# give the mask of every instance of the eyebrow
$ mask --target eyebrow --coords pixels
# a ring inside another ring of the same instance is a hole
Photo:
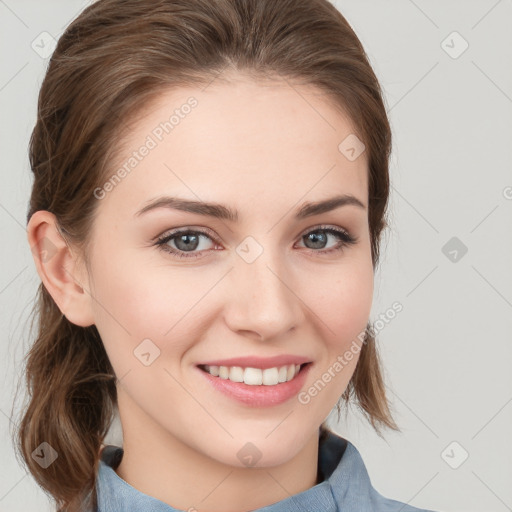
[[[203,215],[236,223],[239,219],[239,212],[219,203],[209,203],[181,198],[166,196],[162,196],[151,200],[143,208],[136,212],[134,216],[138,217],[150,211],[160,208],[166,208]],[[316,202],[307,202],[296,211],[295,218],[299,220],[331,211],[344,206],[351,205],[366,210],[366,206],[357,198],[350,194],[344,194],[324,200]]]

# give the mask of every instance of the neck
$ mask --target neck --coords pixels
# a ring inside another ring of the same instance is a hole
[[[317,429],[295,456],[281,464],[268,467],[242,467],[227,465],[195,449],[153,422],[150,418],[139,410],[134,412],[131,404],[127,404],[128,398],[122,393],[118,396],[120,414],[123,427],[123,458],[115,472],[134,488],[179,510],[199,510],[203,512],[244,512],[268,506],[317,485],[318,455],[318,433]]]

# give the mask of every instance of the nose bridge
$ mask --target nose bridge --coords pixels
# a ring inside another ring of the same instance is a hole
[[[300,320],[300,301],[293,292],[293,277],[284,259],[285,255],[278,247],[270,247],[270,243],[262,244],[249,237],[237,247],[237,256],[234,270],[231,274],[232,284],[235,290],[232,296],[231,315],[228,321],[233,329],[254,331],[266,338],[273,337],[294,327]],[[266,240],[271,240],[273,236],[268,236]]]

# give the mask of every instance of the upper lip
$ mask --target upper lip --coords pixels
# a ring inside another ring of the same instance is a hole
[[[261,369],[265,369],[293,364],[299,364],[300,365],[304,363],[311,362],[309,358],[301,356],[291,355],[286,354],[267,358],[254,356],[250,356],[226,359],[222,359],[199,363],[198,366],[206,365],[213,366],[226,366],[231,367],[235,366],[247,368],[248,367]]]

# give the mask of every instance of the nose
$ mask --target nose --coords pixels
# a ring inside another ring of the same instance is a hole
[[[297,281],[289,267],[286,266],[283,255],[266,249],[256,260],[250,263],[237,256],[234,269],[228,274],[228,296],[225,308],[225,321],[233,332],[256,339],[268,340],[277,338],[298,327],[304,318],[304,304]]]

